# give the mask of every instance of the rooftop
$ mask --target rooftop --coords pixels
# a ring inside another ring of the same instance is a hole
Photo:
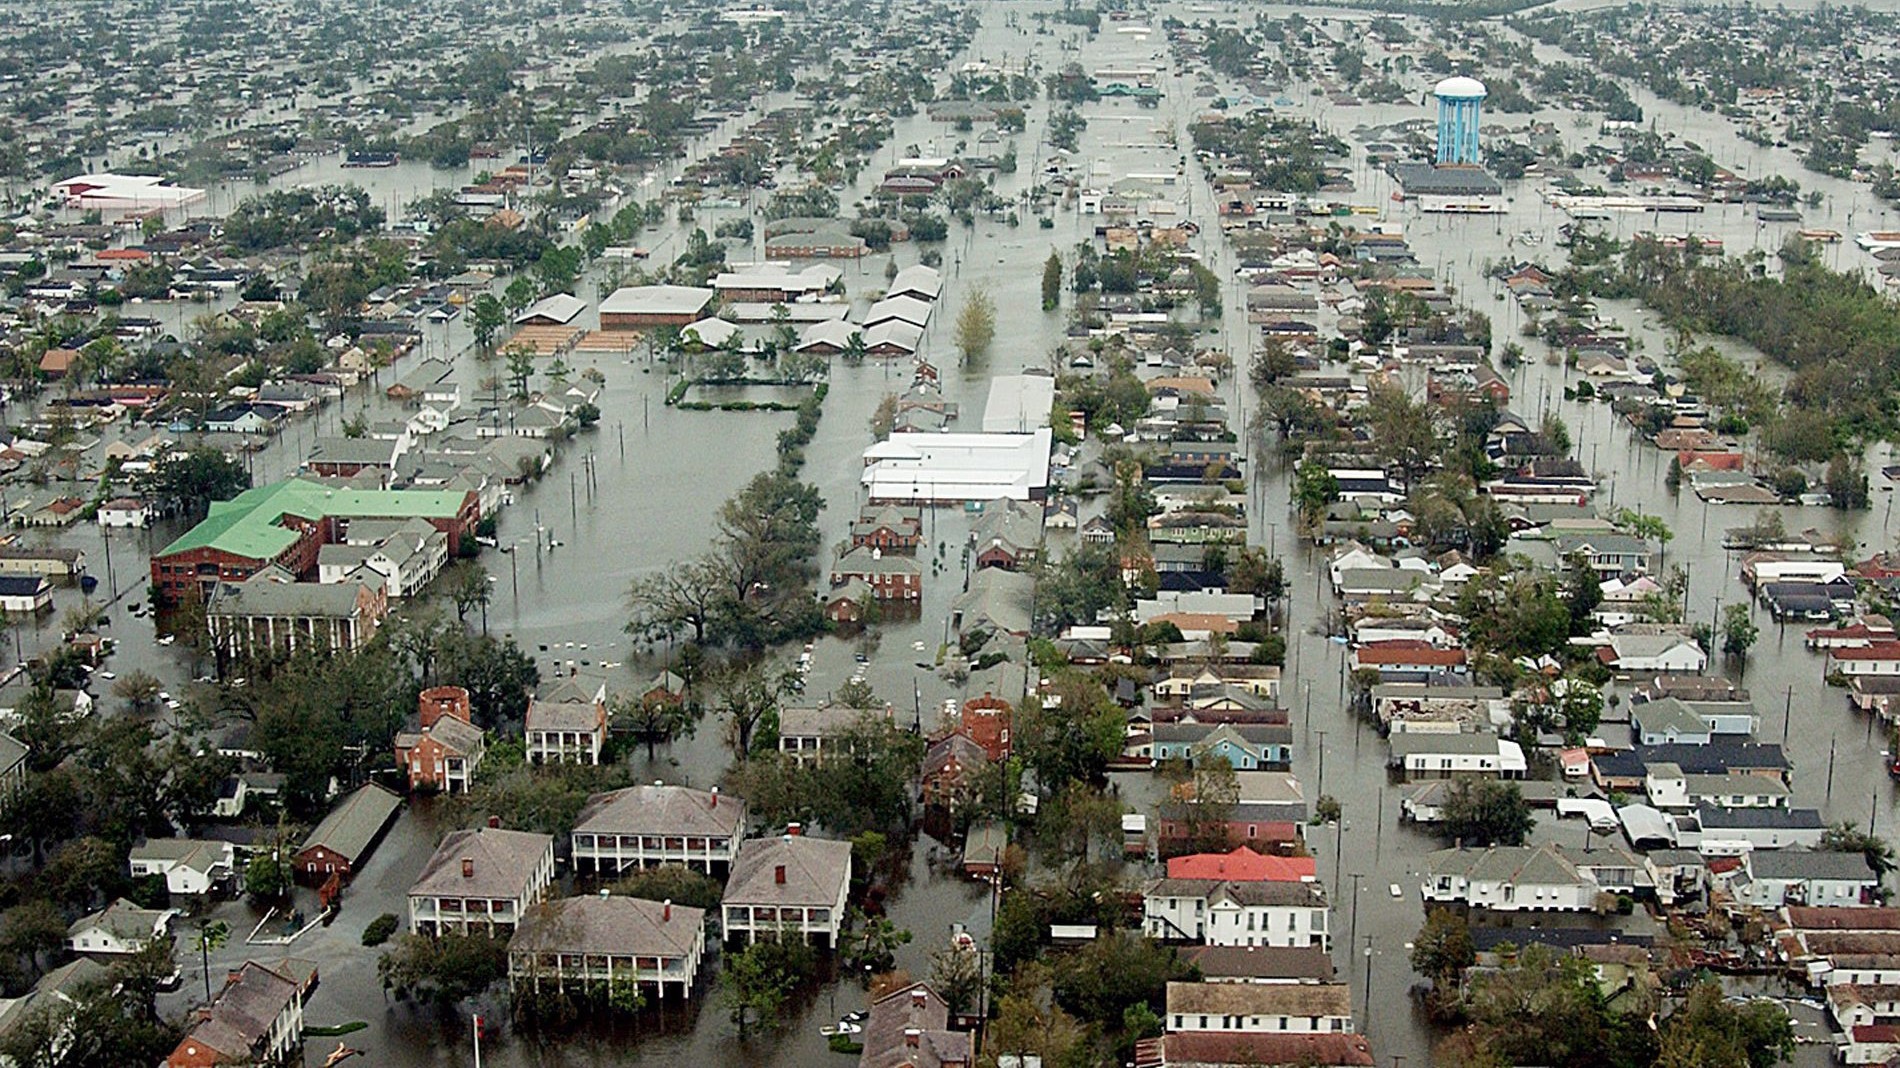
[[[204,547],[260,561],[273,558],[298,541],[299,533],[280,524],[285,515],[314,521],[329,517],[450,519],[460,514],[469,497],[468,491],[338,489],[313,480],[297,478],[245,491],[229,501],[213,502],[206,518],[158,553],[161,557]]]

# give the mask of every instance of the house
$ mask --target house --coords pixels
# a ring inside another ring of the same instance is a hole
[[[213,1003],[195,1015],[185,1034],[166,1061],[166,1068],[212,1068],[219,1065],[290,1065],[303,1040],[303,1005],[307,986],[291,975],[251,960],[229,975]]]
[[[817,705],[781,705],[779,709],[779,752],[798,765],[816,764],[825,759],[827,749],[835,747],[840,736],[868,712],[828,703]]]
[[[839,556],[832,569],[829,580],[833,588],[837,588],[855,580],[867,585],[874,600],[912,602],[921,600],[923,569],[912,556],[893,554],[887,555],[877,547],[855,546]]]
[[[1783,849],[1746,853],[1742,869],[1734,878],[1732,893],[1737,902],[1766,909],[1789,904],[1813,906],[1864,906],[1876,903],[1880,879],[1867,864],[1865,857],[1857,852],[1824,852]]]
[[[923,537],[922,509],[912,506],[892,504],[865,508],[853,523],[850,533],[851,548],[869,548],[887,553],[914,554]]]
[[[144,909],[120,897],[104,909],[80,918],[67,928],[66,945],[72,952],[93,956],[127,956],[141,952],[154,941],[167,935],[174,912],[167,909]]]
[[[1851,679],[1863,677],[1900,675],[1900,641],[1875,641],[1864,647],[1852,648],[1832,648],[1827,651],[1826,670],[1829,674],[1837,672]]]
[[[423,691],[418,698],[418,728],[398,732],[394,744],[397,767],[406,773],[410,789],[452,793],[466,793],[485,752],[485,732],[472,724],[471,698],[467,690],[454,686],[438,686]]]
[[[143,528],[149,526],[153,518],[153,510],[143,499],[134,497],[118,497],[103,503],[96,514],[96,520],[102,528]]]
[[[1510,702],[1502,690],[1496,687],[1462,685],[1430,685],[1423,683],[1382,683],[1372,687],[1369,694],[1373,710],[1383,727],[1391,734],[1422,732],[1455,733],[1487,729],[1509,721]]]
[[[1397,640],[1361,645],[1350,653],[1350,667],[1355,671],[1363,668],[1376,670],[1383,682],[1423,681],[1432,676],[1449,672],[1462,674],[1465,670],[1466,654],[1463,648],[1440,648],[1427,641],[1415,640]],[[1395,569],[1394,574],[1403,573]]]
[[[1818,848],[1826,832],[1826,826],[1818,810],[1786,806],[1725,807],[1712,801],[1701,802],[1695,810],[1693,824],[1699,831],[1699,840],[1692,843],[1706,855],[1736,855],[1753,850]],[[1772,780],[1749,777],[1765,782]]]
[[[951,601],[951,625],[958,635],[983,630],[1027,638],[1031,627],[1035,587],[1035,578],[1025,573],[995,568],[985,568],[974,573],[968,580],[968,589]]]
[[[478,926],[492,934],[498,928],[512,929],[533,905],[544,899],[554,876],[553,837],[545,834],[500,829],[491,818],[490,826],[454,831],[443,839],[408,892],[409,929],[412,933],[437,935],[453,931],[464,933]]]
[[[564,679],[530,701],[525,718],[524,732],[527,761],[532,764],[599,764],[607,733],[607,709],[604,697],[571,679]]]
[[[1344,983],[1272,984],[1168,982],[1167,991],[1166,1027],[1171,1034],[1183,1032],[1206,1033],[1212,1032],[1341,1034],[1353,1032],[1352,991]]]
[[[971,531],[970,544],[974,552],[973,566],[977,568],[999,568],[1018,570],[1034,561],[1043,535],[1042,507],[1005,498],[986,502]]]
[[[235,876],[234,846],[229,842],[196,840],[181,838],[149,839],[131,848],[129,855],[130,874],[134,877],[163,876],[170,894],[177,896],[196,896],[206,894]]]
[[[43,576],[57,584],[69,585],[77,581],[85,572],[85,554],[81,549],[66,547],[34,547],[16,543],[0,547],[0,576]]]
[[[331,478],[354,478],[367,472],[374,476],[379,487],[388,487],[401,460],[408,450],[409,442],[404,436],[391,439],[375,437],[326,437],[316,439],[305,459],[304,469],[313,475]]]
[[[371,782],[353,792],[333,807],[305,838],[295,857],[295,873],[306,883],[319,885],[335,874],[346,884],[389,826],[401,804],[399,796]]]
[[[1152,759],[1158,762],[1180,758],[1197,767],[1211,759],[1224,760],[1238,771],[1283,770],[1290,765],[1292,757],[1292,727],[1283,723],[1246,724],[1187,722],[1158,723],[1151,730]]]
[[[318,557],[318,581],[322,583],[345,583],[356,580],[368,582],[379,579],[387,598],[405,598],[417,595],[438,576],[448,559],[448,539],[430,524],[417,519],[398,521],[360,520],[352,523],[345,543],[321,545]]]
[[[382,579],[326,584],[293,581],[283,569],[272,567],[239,582],[218,582],[204,610],[213,645],[221,656],[237,659],[295,651],[302,648],[341,652],[356,648],[372,639],[388,611],[388,598]]]
[[[1674,698],[1664,698],[1633,705],[1630,710],[1632,736],[1636,744],[1647,745],[1674,744],[1708,744],[1712,739],[1712,732],[1707,721],[1695,713],[1683,702]]]
[[[860,579],[852,579],[826,593],[823,599],[823,613],[828,620],[838,624],[861,624],[873,616],[875,596],[871,587]]]
[[[1487,730],[1466,733],[1408,732],[1395,733],[1389,738],[1390,751],[1389,766],[1400,768],[1408,781],[1473,775],[1505,779],[1523,779],[1529,767],[1521,746],[1516,742],[1502,738]]]
[[[0,575],[0,610],[11,616],[31,617],[52,608],[52,586],[44,576]]]
[[[721,794],[717,787],[707,790],[655,783],[592,795],[578,815],[572,834],[572,859],[577,872],[607,875],[668,862],[697,868],[709,873],[727,871],[737,856],[746,825],[746,802],[741,798]]]
[[[969,1032],[950,1029],[949,1004],[927,983],[919,982],[887,992],[872,1002],[866,1014],[860,1036],[859,1068],[969,1068],[974,1063],[972,1038]]]
[[[852,864],[851,843],[806,837],[792,828],[783,837],[748,839],[741,844],[721,903],[723,930],[729,940],[743,935],[749,943],[762,931],[795,932],[806,939],[821,935],[827,948],[836,948],[844,923]]]
[[[1221,805],[1228,845],[1245,845],[1254,851],[1292,857],[1306,851],[1301,834],[1309,813],[1300,781],[1290,773],[1279,771],[1236,771],[1237,793],[1233,803]],[[1170,816],[1159,821],[1159,847],[1164,856],[1181,851],[1207,831],[1207,816],[1183,820]],[[1171,788],[1174,801],[1190,807],[1198,804],[1191,782]]]
[[[1495,846],[1480,850],[1452,849],[1431,853],[1425,866],[1421,895],[1427,903],[1455,903],[1497,911],[1591,911],[1597,907],[1599,894],[1630,893],[1643,877],[1641,862],[1616,847],[1600,845],[1585,853],[1572,852],[1552,843],[1541,846]]]
[[[1259,1068],[1263,1066],[1299,1066],[1303,1068],[1372,1068],[1376,1063],[1366,1037],[1351,1033],[1266,1032],[1262,1033],[1179,1031],[1137,1042],[1134,1068]]]
[[[510,990],[538,992],[545,986],[561,992],[569,990],[611,992],[628,983],[663,998],[675,992],[683,999],[691,996],[706,949],[705,913],[702,909],[605,893],[543,902],[526,910],[507,945]]]
[[[1330,951],[1331,941],[1326,896],[1317,882],[1177,878],[1168,877],[1149,884],[1143,891],[1143,926],[1149,937],[1169,941],[1188,941],[1211,945],[1316,947]]]
[[[75,1033],[80,995],[89,988],[95,989],[108,981],[109,972],[104,965],[83,957],[43,974],[23,996],[12,999],[0,999],[0,1042],[10,1038],[12,1031],[24,1021],[43,1013],[47,1048],[43,1052],[49,1055],[48,1064],[65,1064]],[[0,1061],[8,1068],[17,1068],[11,1059],[0,1055]]]
[[[1647,572],[1651,569],[1652,555],[1647,540],[1629,535],[1612,533],[1560,534],[1553,543],[1558,560],[1581,558],[1603,579],[1610,579],[1629,572]]]
[[[1611,634],[1598,650],[1598,657],[1607,666],[1618,672],[1639,675],[1670,673],[1701,674],[1707,667],[1708,655],[1690,636],[1677,634]]]
[[[930,742],[921,764],[920,777],[922,800],[927,807],[953,811],[965,797],[965,788],[974,774],[990,762],[989,756],[979,744],[962,732],[954,732]]]

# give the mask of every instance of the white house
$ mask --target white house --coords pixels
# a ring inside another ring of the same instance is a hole
[[[1641,863],[1614,846],[1597,846],[1587,853],[1571,853],[1554,844],[1537,847],[1496,846],[1481,850],[1452,849],[1432,853],[1425,867],[1421,893],[1426,902],[1460,903],[1500,911],[1588,911],[1595,907],[1599,893],[1628,893],[1645,880]]]
[[[1650,804],[1657,809],[1668,810],[1683,810],[1692,806],[1687,786],[1687,777],[1678,764],[1658,761],[1645,766],[1645,792]]]
[[[1619,672],[1639,674],[1674,673],[1700,674],[1707,666],[1708,654],[1690,637],[1683,635],[1611,634],[1599,650],[1599,657],[1606,665]]]
[[[408,893],[409,927],[412,933],[436,934],[480,928],[491,932],[512,930],[528,909],[545,897],[554,875],[553,837],[544,834],[505,830],[489,826],[452,832],[443,840]]]
[[[738,853],[745,830],[746,803],[743,798],[721,794],[717,787],[707,790],[656,783],[592,795],[577,818],[572,837],[573,862],[577,871],[610,874],[662,863],[681,864],[711,873],[728,871]]]
[[[131,848],[129,856],[130,873],[135,877],[159,875],[164,876],[169,893],[175,895],[201,895],[210,892],[217,883],[235,874],[234,851],[232,843],[175,838],[149,840]]]
[[[138,953],[156,939],[161,938],[167,933],[174,911],[144,909],[121,897],[103,910],[83,917],[68,927],[67,944],[72,951],[82,954],[120,956]]]
[[[1529,766],[1520,744],[1487,731],[1456,733],[1417,732],[1394,733],[1389,739],[1391,765],[1401,768],[1406,779],[1449,778],[1468,775],[1507,779],[1522,779]]]
[[[154,514],[149,505],[140,498],[122,497],[109,500],[101,505],[96,515],[96,520],[101,527],[112,528],[142,528],[150,525]]]
[[[1325,895],[1316,883],[1284,881],[1240,881],[1162,878],[1144,890],[1144,928],[1150,937],[1163,940],[1196,942],[1210,945],[1316,947],[1330,951],[1330,930]]]
[[[1352,1033],[1352,990],[1344,983],[1213,983],[1171,982],[1167,983],[1166,1028],[1171,1033]]]
[[[794,932],[807,939],[821,935],[827,947],[836,948],[844,922],[852,865],[852,848],[849,842],[808,838],[794,831],[781,837],[746,840],[741,846],[721,902],[723,929],[729,939],[743,935],[749,943],[762,931]]]
[[[1732,891],[1738,903],[1763,908],[1773,908],[1786,904],[1845,907],[1871,905],[1880,882],[1860,853],[1775,850],[1748,853],[1744,872],[1735,876]]]

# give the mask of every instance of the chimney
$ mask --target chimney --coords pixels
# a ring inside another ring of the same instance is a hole
[[[491,814],[487,820],[487,826],[492,829],[499,829],[501,826],[500,817],[496,814]]]
[[[783,885],[786,881],[786,865],[780,864],[775,866],[774,872],[776,884]],[[471,862],[465,861],[465,866]]]
[[[474,873],[474,862],[472,858],[466,857],[461,859],[462,871],[463,878],[472,878]]]
[[[670,922],[671,916],[671,899],[665,899],[662,904],[663,909],[662,916],[662,922]]]
[[[610,889],[603,887],[598,890],[598,896],[602,899],[606,899],[611,896]]]
[[[802,824],[798,822],[789,822],[786,827],[786,835],[789,837],[799,837],[802,833]]]
[[[713,786],[710,791],[710,808],[716,809],[719,801],[719,787]]]
[[[909,1048],[918,1048],[920,1045],[922,1030],[917,1028],[907,1028],[903,1031],[905,1046]]]
[[[926,991],[922,989],[913,989],[911,992],[911,1003],[913,1008],[918,1009],[922,1009],[927,1007],[928,996]]]

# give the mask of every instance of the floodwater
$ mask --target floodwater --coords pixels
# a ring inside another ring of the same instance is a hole
[[[514,637],[552,674],[564,661],[627,662],[625,590],[633,580],[703,552],[718,504],[774,459],[772,441],[789,414],[678,411],[664,406],[665,373],[638,358],[603,362],[602,425],[569,444],[549,478],[523,491],[501,520],[500,539],[520,551],[482,558],[497,580],[489,627]],[[1319,633],[1329,605],[1320,557],[1289,535],[1288,472],[1266,461],[1251,465],[1260,504],[1252,515],[1254,542],[1285,547],[1292,587],[1285,700],[1299,731],[1296,768],[1313,796],[1330,792],[1345,804],[1343,827],[1313,832],[1321,878],[1334,885],[1336,957],[1379,1057],[1428,1064],[1433,1033],[1403,994],[1413,983],[1405,946],[1422,921],[1414,889],[1423,859],[1439,843],[1397,822],[1397,791],[1386,783],[1383,742],[1344,711],[1344,649]],[[947,288],[923,343],[969,426],[980,417],[989,376],[1044,364],[1067,319],[1040,311],[1037,280],[1048,252],[1086,239],[1095,220],[1057,212],[1053,231],[980,219],[972,231],[955,227],[943,250]],[[310,1024],[368,1023],[344,1040],[379,1065],[416,1068],[472,1064],[466,1015],[382,1003],[371,952],[355,944],[364,922],[393,910],[441,831],[422,809],[400,822],[351,892],[337,925],[307,935],[287,951],[320,960],[325,979],[309,1005]],[[1612,420],[1607,406],[1563,400],[1568,374],[1529,342],[1530,360],[1512,376],[1515,410],[1529,417],[1553,409],[1570,425],[1580,459],[1606,480],[1602,500],[1663,516],[1676,533],[1666,560],[1690,567],[1690,619],[1745,597],[1721,531],[1751,522],[1756,510],[1668,496],[1662,485],[1668,460]],[[1745,667],[1768,741],[1787,736],[1797,805],[1820,807],[1827,818],[1895,824],[1894,791],[1882,771],[1881,744],[1820,679],[1820,660],[1759,612],[1763,638]],[[816,1036],[817,1025],[863,1003],[860,987],[849,981],[802,993],[781,1031],[741,1042],[709,986],[694,1009],[654,1012],[625,1029],[540,1040],[500,1033],[484,1044],[483,1063],[496,1066],[628,1064],[843,1064]],[[1377,205],[1468,303],[1492,316],[1497,343],[1516,336],[1522,316],[1482,274],[1487,261],[1561,256],[1550,244],[1562,215],[1542,206],[1531,183],[1515,183],[1511,213],[1500,220],[1420,217],[1395,207],[1384,175],[1367,168],[1355,143],[1355,203]],[[1773,247],[1793,225],[1866,230],[1891,216],[1860,187],[1802,171],[1791,153],[1741,142],[1719,117],[1677,108],[1631,88],[1661,130],[1705,146],[1718,163],[1751,175],[1782,171],[1828,198],[1799,223],[1758,228],[1740,205],[1661,223],[1642,216],[1612,221],[1621,236],[1641,228],[1682,229],[1723,237],[1730,252]],[[918,619],[887,626],[867,678],[900,711],[914,702],[926,722],[945,697],[962,696],[917,662],[931,660],[959,581],[967,518],[941,509],[927,520],[934,568]],[[834,366],[823,418],[803,474],[825,494],[824,531],[839,541],[858,503],[859,458],[878,399],[907,385],[908,366]],[[1182,150],[1161,144],[1155,126],[1184,130],[1195,113],[1194,79],[1164,74],[1158,111],[1111,100],[1089,105],[1078,165],[1114,176],[1173,169]],[[965,59],[1038,63],[1045,72],[1073,58],[1088,68],[1137,61],[1172,71],[1163,35],[1035,33],[1024,5],[983,4],[982,26]],[[932,870],[924,837],[890,915],[917,936],[899,962],[918,976],[954,921],[986,937],[989,905],[983,888]],[[277,186],[336,179],[364,182],[379,203],[399,203],[467,178],[418,166],[330,173],[332,159],[280,177]],[[702,785],[717,780],[730,758],[719,723],[710,720],[643,772]],[[1875,509],[1858,514],[1789,508],[1787,527],[1849,533],[1870,550],[1890,543],[1891,491],[1877,473]],[[949,338],[958,308],[980,286],[997,303],[999,330],[993,353],[977,367],[959,368]],[[1424,115],[1417,105],[1334,107],[1292,85],[1295,109],[1340,132]],[[315,433],[335,433],[345,412],[333,410],[294,429],[253,459],[259,481],[288,475]],[[862,196],[905,145],[948,154],[960,136],[919,116],[906,120],[857,183]],[[113,613],[124,650],[114,668],[153,667],[172,681],[184,673],[172,652],[150,645],[147,624]],[[1005,199],[1025,189],[1050,153],[1038,141],[1048,107],[1038,103],[1017,142],[1021,171],[996,180]],[[114,536],[116,588],[137,597],[146,555],[168,532]],[[1189,158],[1190,212],[1205,230],[1196,249],[1225,274],[1226,256],[1199,168]],[[850,674],[855,643],[819,642],[808,696],[820,697]],[[843,265],[852,299],[867,299],[883,286],[884,258]],[[1659,357],[1666,335],[1637,307],[1605,306]],[[1217,328],[1243,368],[1248,331],[1237,290]],[[460,354],[469,342],[461,323],[427,327],[426,353]],[[1568,142],[1587,143],[1598,121],[1548,111]],[[1542,817],[1535,838],[1582,845],[1582,827]],[[684,237],[673,223],[640,239],[662,257]],[[463,354],[455,372],[468,397],[488,370]],[[1838,267],[1870,266],[1850,244],[1828,250]],[[1239,379],[1225,385],[1241,413],[1257,406]],[[336,1040],[311,1039],[306,1063],[318,1064]],[[213,963],[272,952],[234,944]],[[96,531],[68,535],[99,561]],[[738,209],[700,210],[703,228]],[[562,545],[534,552],[537,527]],[[1870,472],[1889,461],[1884,446],[1867,457]],[[345,410],[386,407],[358,394]],[[1136,796],[1146,777],[1117,777]],[[1802,713],[1800,728],[1782,720],[1783,707]],[[1514,238],[1528,229],[1543,239],[1527,247]],[[918,249],[899,246],[898,262],[914,262]],[[594,302],[594,278],[579,293]]]

